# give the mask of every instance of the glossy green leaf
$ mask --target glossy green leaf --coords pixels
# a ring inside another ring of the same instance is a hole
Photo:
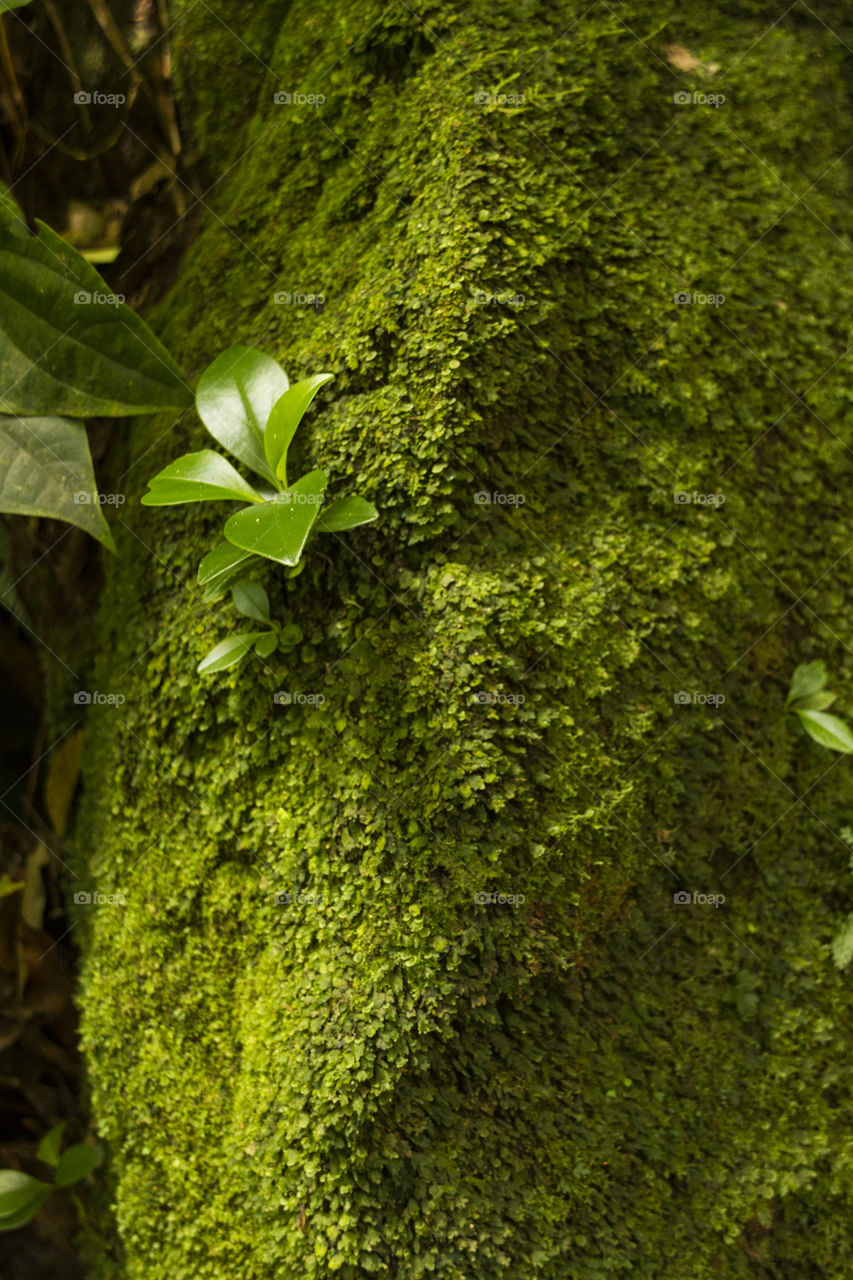
[[[60,1158],[60,1147],[62,1135],[66,1126],[66,1122],[62,1121],[49,1130],[43,1137],[37,1149],[36,1155],[38,1159],[54,1167],[58,1165]]]
[[[257,641],[254,647],[257,654],[263,658],[269,657],[277,647],[279,640],[278,632],[270,632]]]
[[[836,716],[819,711],[797,710],[797,714],[806,730],[815,741],[833,750],[845,753],[853,752],[853,735],[846,723]]]
[[[795,711],[808,710],[824,710],[836,700],[836,695],[828,690],[822,689],[820,691],[798,699],[794,702],[791,709]]]
[[[198,569],[197,582],[206,587],[203,596],[206,601],[218,598],[230,583],[236,578],[242,575],[251,560],[256,558],[249,553],[226,542],[220,544],[204,557]]]
[[[259,503],[264,501],[257,492],[228,461],[215,451],[205,449],[198,452],[185,455],[170,464],[149,481],[150,491],[140,499],[144,505],[161,506],[210,500],[248,500]]]
[[[327,532],[342,532],[375,521],[378,517],[378,511],[371,503],[357,496],[336,499],[323,509],[318,519],[318,531]]]
[[[238,459],[278,487],[275,475],[266,460],[263,443],[264,429],[274,404],[289,387],[289,381],[281,366],[269,356],[249,347],[235,346],[220,354],[200,377],[196,393],[196,406],[200,417],[211,435]]]
[[[789,705],[800,698],[807,697],[823,689],[827,682],[828,676],[824,662],[819,659],[808,663],[798,665],[793,674],[786,704]]]
[[[285,565],[293,565],[298,562],[312,527],[318,515],[326,478],[322,471],[316,470],[303,477],[273,501],[235,513],[226,523],[224,531],[227,539],[235,545]]]
[[[87,435],[84,424],[57,417],[32,417],[0,416],[0,511],[59,519],[80,527],[112,550],[115,545],[98,499]]]
[[[232,600],[235,607],[242,615],[264,623],[270,623],[270,610],[267,592],[259,584],[247,582],[239,582],[232,589]]]
[[[100,1164],[103,1158],[103,1150],[99,1147],[84,1143],[78,1143],[68,1148],[62,1155],[56,1168],[55,1180],[57,1186],[67,1186],[79,1181]]]
[[[19,1210],[14,1213],[0,1217],[0,1232],[12,1231],[24,1225],[34,1217],[50,1194],[52,1189],[49,1184],[42,1184],[42,1189],[34,1194]]]
[[[4,13],[8,11],[22,7],[32,1],[30,0],[0,0],[0,14]]]
[[[41,222],[38,235],[23,234],[10,197],[0,203],[0,411],[22,415],[123,416],[191,405],[193,393],[167,351],[140,317],[118,301],[91,263]]]
[[[243,659],[258,640],[268,633],[264,632],[249,632],[231,636],[219,643],[206,655],[197,668],[198,674],[213,673],[235,665]]]
[[[283,485],[287,487],[286,463],[289,446],[304,414],[320,388],[332,379],[333,374],[323,373],[304,379],[290,387],[275,403],[267,420],[263,440],[266,458],[271,468]]]
[[[0,1169],[0,1218],[4,1218],[16,1213],[26,1205],[45,1188],[50,1191],[50,1185],[25,1173],[8,1169]]]

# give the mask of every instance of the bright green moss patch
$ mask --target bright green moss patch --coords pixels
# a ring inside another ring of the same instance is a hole
[[[257,108],[161,320],[163,337],[193,376],[232,341],[261,346],[297,378],[321,368],[335,372],[293,460],[327,470],[332,494],[357,490],[380,507],[380,523],[336,542],[288,589],[307,639],[296,656],[200,686],[194,666],[222,629],[222,609],[200,605],[193,575],[217,521],[198,509],[152,514],[128,503],[124,569],[112,571],[100,613],[97,688],[121,690],[125,705],[93,711],[87,732],[86,795],[72,861],[85,886],[126,895],[125,909],[79,908],[84,1034],[127,1280],[400,1276],[454,1280],[834,1278],[850,1247],[849,995],[827,946],[845,912],[852,766],[807,742],[781,708],[795,663],[823,655],[839,690],[852,687],[849,486],[851,284],[846,50],[824,25],[801,10],[771,28],[766,7],[620,6],[475,4],[425,10],[306,5],[284,6],[262,68],[189,4],[192,38],[176,35],[189,108],[205,112],[197,140],[215,173],[234,107],[201,84],[215,56],[224,80],[249,75]],[[135,428],[132,492],[180,447],[200,447],[201,426],[189,415],[151,450],[151,428]],[[676,71],[663,50],[675,43],[718,72]],[[724,907],[672,906],[680,889],[726,895]],[[322,107],[274,104],[274,90],[324,94]],[[680,92],[725,94],[724,107],[672,102]],[[521,106],[474,102],[483,93],[525,95]],[[322,305],[275,302],[276,293],[323,295]],[[276,608],[286,591],[274,571],[262,577]],[[524,896],[523,904],[476,902],[476,893]],[[240,30],[241,6],[224,4],[221,19]],[[726,301],[676,303],[678,290]],[[105,1253],[94,1274],[116,1273]]]

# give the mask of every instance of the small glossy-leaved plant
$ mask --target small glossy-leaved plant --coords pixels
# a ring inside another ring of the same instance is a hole
[[[277,649],[286,652],[296,646],[302,639],[302,629],[295,623],[279,623],[271,618],[269,599],[263,587],[256,583],[240,581],[232,589],[232,601],[237,611],[243,616],[263,625],[263,630],[257,629],[230,635],[211,650],[199,665],[197,670],[200,674],[213,673],[238,664],[251,650],[262,658],[268,657]]]
[[[71,1187],[99,1165],[103,1156],[102,1148],[86,1143],[73,1144],[60,1154],[60,1145],[65,1122],[60,1122],[43,1137],[36,1152],[37,1159],[54,1168],[53,1181],[47,1182],[16,1170],[0,1169],[0,1231],[9,1231],[24,1225],[35,1215],[52,1192],[58,1189]]]
[[[182,456],[151,479],[142,504],[160,506],[203,501],[237,501],[248,504],[225,520],[224,540],[202,559],[197,580],[205,589],[204,600],[213,600],[263,557],[282,565],[288,578],[300,573],[308,540],[317,532],[340,533],[375,520],[379,515],[374,505],[357,496],[341,497],[324,506],[327,475],[314,469],[291,484],[287,472],[288,449],[301,420],[318,391],[333,378],[328,372],[315,375],[290,386],[286,373],[274,359],[249,347],[235,346],[222,353],[200,377],[195,398],[198,415],[213,438],[261,480],[250,484],[223,455],[209,448]],[[255,584],[242,583],[233,603],[243,615],[265,624],[269,629],[232,636],[215,647],[200,664],[198,671],[212,673],[239,662],[251,650],[268,657],[276,647],[290,648],[302,635],[294,623],[282,627],[270,621],[267,594]]]
[[[828,676],[824,662],[819,659],[798,666],[794,671],[785,705],[787,710],[795,714],[808,734],[821,745],[842,753],[853,753],[853,734],[847,724],[837,716],[829,714],[825,711],[835,700],[836,695],[827,689]]]

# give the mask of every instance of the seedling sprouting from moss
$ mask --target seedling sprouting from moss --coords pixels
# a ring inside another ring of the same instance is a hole
[[[54,1182],[47,1182],[16,1170],[0,1169],[0,1231],[10,1231],[27,1223],[38,1211],[47,1198],[57,1189],[69,1187],[78,1182],[101,1163],[103,1155],[102,1148],[84,1143],[73,1144],[60,1155],[60,1145],[65,1122],[60,1122],[43,1137],[36,1152],[37,1158],[54,1169]]]
[[[214,600],[261,557],[283,565],[288,577],[296,576],[303,566],[302,557],[310,537],[317,532],[341,533],[378,518],[374,505],[357,496],[340,498],[323,507],[326,474],[315,469],[289,485],[287,474],[287,451],[303,416],[319,389],[332,379],[329,373],[314,375],[291,386],[281,366],[268,355],[238,345],[223,352],[200,377],[195,397],[198,414],[215,440],[264,481],[261,487],[252,486],[221,453],[207,449],[180,457],[151,480],[142,504],[160,506],[202,501],[243,501],[249,504],[226,519],[223,541],[202,559],[197,580],[205,588],[204,600]],[[280,627],[270,621],[267,594],[254,584],[242,584],[234,596],[235,607],[246,616],[265,623],[272,629],[229,637],[208,654],[199,666],[199,672],[214,672],[236,664],[251,650],[268,657],[276,647],[290,648],[302,636],[295,624]]]
[[[825,688],[829,677],[822,659],[799,665],[794,671],[785,707],[797,715],[806,732],[818,743],[833,750],[844,753],[853,752],[853,734],[847,724],[837,716],[826,714],[826,710],[835,700],[836,695]]]
[[[231,635],[214,647],[199,664],[198,673],[213,673],[238,664],[252,649],[262,658],[269,657],[277,648],[285,652],[295,647],[302,640],[302,629],[293,622],[281,624],[271,618],[269,601],[266,591],[257,583],[239,582],[232,589],[232,601],[239,614],[265,625],[266,630],[257,630]]]

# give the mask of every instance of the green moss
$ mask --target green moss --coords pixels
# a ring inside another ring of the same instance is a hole
[[[235,2],[194,15],[181,52],[191,108],[214,55],[258,105],[162,317],[163,336],[193,377],[230,342],[254,344],[281,358],[291,376],[334,370],[300,447],[340,492],[359,491],[381,508],[381,523],[333,542],[292,585],[265,573],[279,615],[292,606],[308,641],[296,655],[200,684],[193,669],[230,619],[193,590],[195,568],[220,521],[199,509],[127,509],[123,558],[111,573],[100,612],[98,687],[124,693],[123,707],[92,710],[74,869],[88,887],[125,893],[125,908],[79,908],[83,1027],[99,1128],[108,1146],[125,1277],[441,1277],[445,1280],[599,1280],[612,1276],[833,1278],[851,1242],[847,982],[832,966],[827,943],[845,911],[851,767],[807,741],[781,709],[795,663],[821,654],[842,690],[853,672],[845,642],[853,607],[846,501],[851,437],[849,206],[845,47],[822,23],[799,12],[770,28],[766,6],[683,7],[483,4],[436,7],[286,5],[265,73],[217,25],[241,29]],[[137,425],[128,493],[204,432],[190,414],[165,435]],[[206,163],[217,169],[234,108],[205,91]],[[724,908],[672,906],[679,888],[726,895]],[[719,71],[677,72],[664,50],[676,43]],[[276,87],[325,95],[323,106],[273,104]],[[726,94],[723,108],[672,102],[679,91]],[[525,94],[521,107],[475,103],[477,92]],[[275,293],[324,295],[323,308],[275,303]],[[720,307],[672,301],[680,290],[726,296]],[[724,495],[724,506],[675,502],[677,491]],[[675,701],[680,691],[726,696],[720,707]],[[525,896],[521,905],[478,904],[478,891]],[[277,905],[274,894],[299,890],[321,899]],[[326,699],[276,705],[279,689]],[[477,502],[479,493],[520,495],[524,503]],[[845,38],[845,18],[821,14]]]

